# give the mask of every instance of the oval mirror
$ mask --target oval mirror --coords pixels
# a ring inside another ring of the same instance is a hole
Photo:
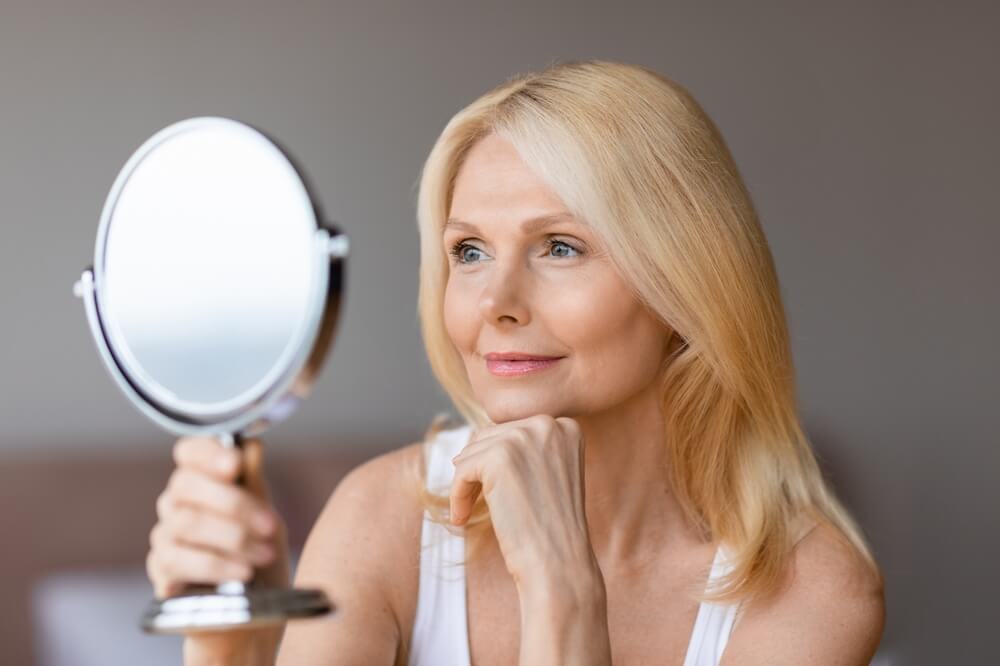
[[[225,118],[208,117],[185,120],[165,128],[146,141],[125,164],[110,191],[100,220],[93,263],[75,287],[84,300],[91,330],[104,364],[129,401],[158,424],[176,435],[213,435],[238,446],[241,436],[259,434],[271,424],[288,417],[312,386],[332,339],[340,304],[347,238],[334,227],[325,223],[302,173],[277,143],[249,125]],[[324,602],[314,591],[272,590],[265,595],[251,593],[235,582],[212,591],[198,590],[156,605],[143,622],[153,632],[242,625],[322,612]],[[218,614],[228,602],[252,605],[250,616]]]

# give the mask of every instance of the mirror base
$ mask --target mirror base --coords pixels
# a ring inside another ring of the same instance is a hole
[[[224,583],[216,587],[208,586],[193,587],[178,595],[151,602],[142,618],[141,627],[146,633],[165,634],[182,634],[204,631],[240,630],[281,624],[289,620],[319,616],[332,612],[332,604],[320,589],[260,588]]]

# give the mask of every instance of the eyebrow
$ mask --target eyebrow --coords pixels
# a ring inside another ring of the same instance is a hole
[[[579,223],[573,215],[569,213],[555,213],[531,218],[521,223],[520,228],[521,232],[526,235],[533,233],[550,226],[564,222]],[[446,221],[442,231],[446,231],[452,229],[464,230],[478,233],[480,230],[474,224],[453,218]]]

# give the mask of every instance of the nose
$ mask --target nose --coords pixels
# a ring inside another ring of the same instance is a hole
[[[529,295],[530,285],[530,277],[525,274],[526,270],[515,261],[508,261],[505,267],[499,260],[494,262],[494,267],[480,296],[479,307],[484,320],[494,325],[514,324],[523,326],[530,321]]]

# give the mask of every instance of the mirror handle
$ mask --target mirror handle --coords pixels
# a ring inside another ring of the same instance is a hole
[[[237,486],[244,486],[246,482],[245,467],[245,462],[243,454],[243,439],[241,433],[221,433],[216,436],[225,448],[235,449],[239,450],[240,470],[234,482]],[[248,588],[252,586],[256,573],[247,583],[237,580],[221,581],[216,588],[217,593],[222,594],[244,594]]]

